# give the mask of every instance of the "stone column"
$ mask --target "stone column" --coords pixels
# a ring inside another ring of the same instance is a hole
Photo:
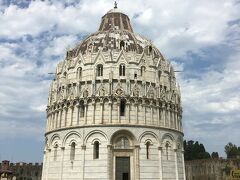
[[[160,146],[158,147],[159,153],[159,176],[160,180],[164,179],[163,178],[163,174],[162,163],[162,147]]]
[[[87,111],[88,105],[86,100],[84,103],[84,123],[87,124]]]
[[[63,169],[64,157],[64,153],[65,147],[61,147],[61,161],[60,174],[60,180],[62,180],[63,174]]]
[[[162,104],[162,116],[163,122],[163,126],[166,127],[166,111],[165,104]]]
[[[55,113],[56,114],[55,119],[55,129],[57,129],[58,121],[59,114],[59,110],[56,110]]]
[[[117,102],[118,112],[118,123],[120,123],[120,100],[118,98]]]
[[[53,110],[51,124],[51,130],[55,129],[54,128],[55,118],[55,110]]]
[[[135,103],[135,110],[136,124],[140,123],[138,121],[138,103]]]
[[[71,104],[70,109],[71,109],[70,114],[70,126],[74,125],[73,124],[73,116],[74,108],[73,104]]]
[[[144,117],[144,124],[148,123],[146,121],[146,105],[144,101],[143,105],[143,109]]]
[[[85,176],[84,178],[85,168],[85,157],[86,145],[82,145],[82,152],[83,150],[82,155],[82,180],[84,180]]]
[[[103,106],[104,104],[102,98],[100,101],[100,123],[103,124]]]
[[[177,115],[177,111],[176,107],[174,113],[175,125],[175,129],[178,129],[178,120]]]
[[[182,158],[181,156],[182,160],[183,172],[183,174],[184,180],[186,180],[185,166],[184,157],[184,151],[180,152],[182,153]]]
[[[67,116],[68,110],[67,106],[64,106],[64,111],[65,111],[64,115],[65,113],[64,118],[64,127],[68,126],[67,125]]]
[[[112,145],[107,145],[108,155],[108,160],[107,167],[108,165],[107,169],[108,175],[108,180],[112,180],[113,178],[113,174],[112,176],[113,170],[112,155]]]
[[[112,101],[110,100],[108,104],[109,104],[109,122],[111,125],[112,121]]]
[[[131,119],[130,118],[130,103],[131,102],[127,101],[126,106],[126,121],[130,124]]]
[[[135,180],[139,180],[140,178],[140,173],[139,168],[140,170],[139,157],[139,152],[140,146],[139,145],[135,145],[135,161],[136,165],[135,176]]]
[[[174,149],[175,163],[175,174],[176,180],[179,180],[178,173],[178,167],[177,154],[177,149]]]
[[[94,105],[96,105],[95,101],[92,101],[93,110],[92,115],[92,124],[95,124],[95,110],[96,106]]]
[[[150,124],[153,125],[153,105],[151,100],[150,106],[151,110],[151,114],[150,116],[151,120],[150,118]]]
[[[80,117],[79,119],[80,106],[79,101],[76,105],[76,124],[79,125],[79,123]]]
[[[62,115],[63,109],[61,107],[59,110],[60,113],[59,118],[59,123],[58,127],[61,128],[62,120]]]
[[[160,108],[158,102],[156,106],[157,116],[157,125],[160,126]]]

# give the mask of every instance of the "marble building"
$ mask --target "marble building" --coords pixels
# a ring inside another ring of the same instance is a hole
[[[183,151],[182,110],[180,90],[176,80],[174,70],[171,64],[154,45],[151,41],[135,33],[132,27],[128,16],[120,11],[116,6],[103,16],[98,31],[89,36],[72,49],[67,51],[65,59],[57,64],[55,77],[50,86],[47,110],[47,121],[46,128],[42,180],[71,180],[75,179],[84,180],[170,180],[185,180],[185,173]]]

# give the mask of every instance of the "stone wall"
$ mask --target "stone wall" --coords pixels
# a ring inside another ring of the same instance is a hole
[[[12,172],[13,174],[16,178],[16,180],[41,180],[42,168],[42,164],[36,163],[35,164],[31,163],[10,163],[10,167],[9,168]],[[2,163],[0,163],[0,167],[2,167]]]
[[[230,175],[230,171],[236,169],[240,169],[240,159],[233,159],[229,160],[223,159],[205,159],[201,160],[185,161],[186,175],[186,180],[231,180]]]

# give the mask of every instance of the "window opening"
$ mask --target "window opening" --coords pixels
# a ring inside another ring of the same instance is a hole
[[[125,116],[125,107],[126,105],[125,100],[121,100],[120,105],[120,116]]]
[[[83,102],[80,104],[80,117],[84,117],[84,116],[85,111],[84,113],[85,109]]]
[[[137,79],[137,73],[134,73],[134,79]]]
[[[82,68],[80,66],[78,69],[78,78],[79,80],[82,76]]]
[[[55,145],[54,150],[54,161],[58,160],[57,159],[57,151],[58,145]]]
[[[121,76],[125,76],[125,65],[123,64],[122,63],[119,67],[119,75]]]
[[[122,50],[124,48],[125,44],[123,40],[120,42],[120,50]]]
[[[100,63],[97,67],[97,76],[103,76],[103,65],[101,64]]]
[[[76,145],[74,141],[71,145],[70,155],[70,159],[71,161],[75,160],[75,147]]]
[[[150,146],[150,142],[147,142],[146,145],[146,158],[149,159],[149,154]]]
[[[129,149],[129,142],[128,138],[127,138],[123,136],[121,137],[119,137],[116,142],[115,147],[121,149]]]
[[[170,147],[168,143],[166,143],[166,159],[169,160],[169,147]]]
[[[99,143],[100,142],[96,141],[94,143],[94,159],[99,159]]]

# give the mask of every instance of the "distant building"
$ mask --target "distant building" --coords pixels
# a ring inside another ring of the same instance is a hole
[[[42,180],[67,180],[71,179],[92,180],[166,180],[185,180],[183,149],[182,113],[180,89],[176,81],[175,73],[172,65],[161,53],[151,41],[135,33],[132,28],[129,17],[116,7],[103,16],[98,31],[85,39],[73,49],[67,51],[66,58],[57,65],[55,77],[50,86],[47,113],[47,124],[46,128]]]
[[[41,180],[42,168],[42,164],[36,163],[35,164],[29,163],[29,164],[21,162],[22,163],[9,163],[9,161],[2,161],[2,163],[0,163],[0,171],[1,177],[0,175],[0,180]]]

